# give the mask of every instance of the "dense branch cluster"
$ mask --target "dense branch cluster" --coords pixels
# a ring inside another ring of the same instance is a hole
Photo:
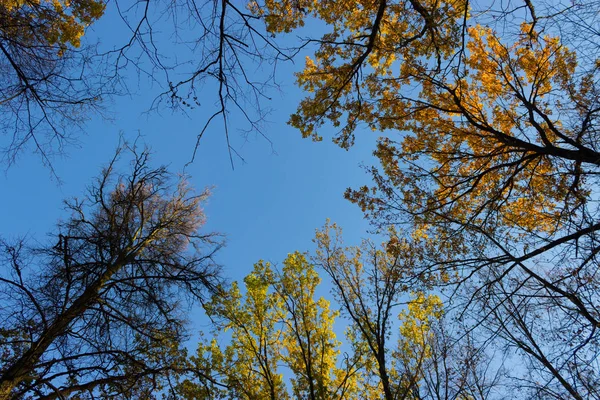
[[[2,301],[2,362],[0,372],[0,398],[64,398],[74,394],[118,393],[122,396],[145,397],[161,388],[165,376],[176,369],[181,361],[178,346],[185,336],[185,321],[181,301],[186,298],[203,301],[208,293],[216,291],[220,283],[219,269],[211,260],[218,245],[211,235],[199,235],[198,230],[205,220],[200,205],[206,194],[193,195],[183,180],[172,188],[171,176],[164,168],[150,169],[147,152],[135,155],[130,176],[115,177],[116,157],[82,199],[65,203],[71,217],[59,225],[55,245],[30,248],[22,241],[16,243],[2,242],[3,270],[0,277]]]
[[[58,398],[74,395],[193,398],[283,398],[488,399],[515,396],[540,399],[600,399],[600,312],[598,176],[600,172],[599,115],[598,3],[531,0],[478,4],[465,0],[252,1],[245,5],[226,0],[184,1],[165,3],[114,3],[130,34],[126,43],[90,60],[79,46],[84,29],[104,13],[103,2],[1,2],[0,10],[0,105],[3,134],[9,136],[8,156],[32,140],[43,155],[47,148],[37,132],[49,131],[48,142],[65,140],[63,125],[81,121],[82,112],[100,99],[103,79],[118,79],[130,64],[164,87],[154,103],[190,110],[213,102],[195,147],[214,119],[221,118],[229,148],[229,120],[238,112],[254,131],[260,129],[272,73],[252,77],[251,68],[273,67],[301,52],[312,51],[296,79],[307,95],[288,122],[306,136],[320,141],[329,127],[333,141],[350,151],[362,127],[380,132],[375,154],[380,164],[367,169],[373,183],[346,191],[346,198],[358,205],[387,242],[380,248],[367,241],[358,247],[343,248],[333,225],[316,234],[317,251],[311,256],[293,252],[280,271],[261,261],[240,286],[220,287],[209,237],[196,234],[203,220],[200,202],[183,183],[171,188],[165,169],[148,169],[145,152],[135,156],[131,176],[111,182],[113,162],[83,200],[67,203],[71,218],[60,225],[54,244],[31,249],[23,242],[3,243],[2,306],[0,396]],[[205,341],[191,359],[181,347],[185,319],[178,300],[186,296],[203,301],[208,292],[214,294],[205,307],[217,330],[230,332],[230,342]],[[350,323],[346,338],[350,350],[342,356],[332,325],[338,314],[325,299],[315,299],[319,271],[329,277],[340,314]],[[97,81],[87,79],[87,62],[100,59],[113,67]],[[171,41],[161,37],[155,24],[165,24],[164,15],[176,22]],[[168,46],[187,48],[171,63]],[[295,42],[289,51],[278,46],[278,38]],[[285,385],[280,366],[289,369],[290,385]],[[307,37],[290,39],[300,28]]]
[[[414,399],[447,396],[451,398],[487,398],[497,383],[491,369],[486,371],[484,354],[475,345],[469,348],[455,344],[444,330],[443,310],[439,297],[415,291],[406,305],[398,303],[407,290],[389,282],[398,282],[399,271],[407,265],[367,241],[360,247],[341,248],[340,236],[330,237],[332,227],[328,226],[316,235],[319,250],[312,260],[297,252],[288,255],[280,271],[268,263],[259,262],[244,280],[245,296],[235,282],[230,292],[214,297],[208,309],[209,314],[216,319],[215,338],[200,344],[196,355],[190,358],[192,365],[171,394],[173,398],[200,399],[226,398],[263,399],[271,400],[297,398],[316,400],[347,399]],[[330,309],[331,303],[322,297],[315,299],[320,279],[317,273],[317,267],[325,269],[334,282],[334,292],[342,314],[351,318],[343,343],[337,339],[333,324],[341,313]],[[225,345],[220,344],[223,331],[231,333],[231,340]],[[404,308],[397,317],[392,313],[399,308]],[[364,256],[356,256],[364,250]]]
[[[342,128],[334,140],[347,149],[360,122],[384,134],[375,150],[381,166],[368,169],[375,185],[348,190],[345,197],[358,204],[378,228],[398,227],[389,240],[392,248],[406,240],[415,240],[424,251],[402,279],[409,284],[434,278],[433,285],[446,292],[451,311],[488,345],[509,352],[516,350],[524,374],[514,373],[515,387],[537,398],[599,398],[598,334],[599,300],[597,179],[600,156],[598,149],[598,77],[596,15],[582,4],[565,5],[510,1],[499,10],[493,3],[487,10],[466,1],[430,2],[377,2],[361,2],[358,8],[343,8],[344,1],[305,5],[308,14],[327,22],[332,30],[316,40],[318,49],[298,77],[298,84],[312,94],[303,101],[289,122],[317,140],[327,121]],[[585,29],[594,39],[579,33]]]
[[[0,134],[3,138],[1,148],[3,161],[11,163],[20,151],[31,146],[42,155],[44,162],[50,161],[51,153],[70,141],[71,125],[77,126],[87,119],[86,113],[95,108],[102,95],[111,89],[103,87],[104,79],[98,76],[100,69],[90,58],[93,49],[81,45],[81,39],[87,26],[103,15],[105,4],[101,1],[19,1],[7,0],[0,3],[0,110],[2,114],[0,121]],[[92,74],[92,67],[97,73]]]

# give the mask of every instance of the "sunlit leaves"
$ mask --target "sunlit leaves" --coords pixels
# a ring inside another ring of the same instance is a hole
[[[3,0],[0,4],[0,12],[2,16],[2,22],[0,29],[6,37],[11,37],[15,40],[32,46],[41,45],[56,46],[60,53],[69,45],[78,48],[86,27],[103,15],[105,5],[103,1],[87,0],[64,1],[56,0],[33,0],[29,1],[11,0]]]
[[[335,323],[339,314],[325,298],[316,296],[321,279],[314,265],[302,254],[297,252],[288,255],[280,270],[263,261],[255,264],[253,272],[244,279],[244,291],[235,282],[228,291],[213,298],[207,309],[210,316],[216,320],[219,337],[200,344],[197,355],[191,358],[193,370],[197,371],[197,378],[188,377],[180,382],[178,393],[191,398],[283,399],[287,398],[320,399],[356,399],[380,397],[391,376],[400,381],[393,384],[397,392],[404,391],[421,377],[420,369],[424,360],[430,357],[429,345],[433,339],[432,326],[441,318],[441,306],[437,297],[418,292],[396,319],[390,312],[396,305],[391,306],[386,312],[390,318],[383,331],[369,333],[363,327],[380,325],[377,311],[363,313],[360,322],[352,320],[345,337],[351,351],[340,352],[341,343],[336,334],[339,329]],[[398,347],[385,345],[385,341],[392,332],[393,319],[398,322],[395,336],[400,338]],[[333,262],[349,263],[360,270],[355,253],[349,260],[341,252]],[[384,365],[390,370],[384,383],[379,357],[384,353],[391,359]],[[370,289],[366,287],[364,297],[356,300],[371,304]],[[380,353],[373,351],[374,342],[384,337]],[[401,286],[395,286],[393,297],[398,298],[403,294]],[[318,240],[324,244],[328,239],[320,232]],[[342,313],[348,314],[347,304],[341,303]],[[347,281],[349,292],[356,283]],[[383,260],[377,269],[387,264]]]
[[[298,76],[298,84],[308,92],[290,121],[305,136],[320,138],[327,122],[337,129],[333,139],[346,149],[352,146],[355,132],[360,125],[382,132],[375,153],[381,165],[368,169],[374,184],[346,191],[346,198],[358,204],[380,232],[398,225],[409,233],[388,242],[386,256],[410,238],[420,246],[417,258],[402,270],[403,280],[452,288],[459,320],[486,334],[489,341],[522,350],[524,368],[531,374],[525,380],[534,398],[596,398],[598,303],[598,214],[597,191],[600,162],[598,118],[600,112],[598,46],[585,37],[597,23],[592,4],[569,4],[527,1],[511,3],[509,7],[469,10],[469,6],[482,7],[477,3],[428,1],[355,3],[353,11],[338,11],[335,23],[321,15],[318,7],[336,9],[341,2],[310,8],[312,17],[327,23],[328,33],[311,41],[319,46]],[[344,277],[338,287],[356,321],[368,320],[370,307],[356,308],[356,297],[378,293],[376,282],[358,268],[357,251],[335,251],[326,254],[326,260],[337,260],[327,272]],[[370,250],[372,259],[382,259],[377,250]],[[381,268],[374,268],[383,277]]]

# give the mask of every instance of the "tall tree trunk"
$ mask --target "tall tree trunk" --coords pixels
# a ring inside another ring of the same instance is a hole
[[[0,400],[4,400],[9,399],[12,391],[23,381],[30,377],[36,365],[52,343],[66,331],[71,323],[79,316],[87,310],[99,297],[99,292],[109,279],[124,266],[127,260],[128,256],[120,256],[112,265],[108,267],[104,273],[78,297],[66,311],[57,317],[55,321],[48,327],[23,355],[16,360],[0,377]]]

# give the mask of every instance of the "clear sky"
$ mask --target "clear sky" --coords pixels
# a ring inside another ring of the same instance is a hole
[[[356,244],[366,233],[368,226],[359,208],[343,199],[344,189],[369,183],[369,178],[360,167],[361,162],[369,165],[373,162],[372,151],[377,134],[370,132],[358,136],[356,146],[350,151],[343,150],[328,140],[318,143],[300,137],[300,133],[285,123],[303,95],[294,85],[293,72],[303,65],[286,64],[279,67],[280,92],[271,92],[272,100],[266,105],[273,109],[264,131],[273,144],[256,134],[244,139],[236,132],[236,119],[230,126],[233,145],[246,161],[235,160],[235,169],[231,168],[222,125],[215,123],[203,137],[195,162],[186,169],[194,186],[199,189],[208,186],[215,188],[205,208],[208,222],[204,229],[224,233],[227,244],[217,259],[224,265],[226,278],[237,280],[243,278],[259,259],[280,263],[289,252],[310,250],[315,229],[321,227],[328,218],[342,226],[347,244]],[[0,176],[0,206],[1,234],[6,237],[26,235],[35,240],[43,241],[58,219],[67,217],[62,208],[62,200],[82,193],[112,156],[122,134],[131,141],[140,133],[144,142],[153,149],[155,165],[168,164],[173,172],[181,171],[191,157],[196,137],[208,116],[203,109],[195,109],[187,116],[167,110],[147,113],[152,101],[160,89],[132,76],[129,81],[132,92],[130,96],[117,98],[106,106],[108,119],[93,117],[78,145],[65,148],[65,157],[56,157],[52,162],[63,184],[52,181],[50,171],[41,165],[39,156],[29,153],[22,154],[17,163]],[[88,34],[89,38],[98,37],[104,42],[122,39],[110,11]],[[202,94],[209,105],[215,98],[215,93],[209,88]]]

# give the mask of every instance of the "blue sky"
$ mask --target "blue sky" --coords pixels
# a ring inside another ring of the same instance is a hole
[[[280,263],[289,252],[310,250],[315,229],[321,227],[327,218],[343,227],[345,242],[356,245],[365,236],[368,225],[358,208],[342,198],[344,189],[368,183],[369,178],[359,166],[374,163],[372,152],[376,136],[372,131],[358,136],[356,146],[350,151],[343,150],[326,139],[318,144],[300,137],[299,132],[285,124],[303,95],[294,85],[293,72],[302,65],[286,64],[279,66],[278,75],[281,91],[268,93],[273,99],[266,105],[273,109],[264,131],[273,144],[258,135],[251,135],[246,139],[237,134],[235,117],[231,123],[232,144],[246,161],[235,160],[235,170],[231,166],[221,123],[214,123],[202,139],[195,162],[186,169],[195,188],[213,187],[212,194],[205,208],[208,221],[205,230],[224,233],[227,244],[219,256],[227,278],[237,280],[243,278],[259,259]],[[131,76],[128,81],[133,92],[131,96],[117,98],[107,106],[107,119],[93,116],[77,146],[66,147],[65,156],[55,158],[52,163],[62,181],[60,185],[52,179],[49,170],[41,164],[38,155],[23,153],[17,163],[0,176],[0,186],[4,195],[0,197],[1,234],[6,237],[27,235],[34,240],[43,241],[58,219],[69,217],[62,210],[62,199],[80,195],[111,157],[119,142],[120,135],[132,141],[140,134],[144,142],[153,149],[155,165],[167,164],[173,172],[179,172],[190,159],[196,138],[208,115],[204,109],[197,109],[186,115],[166,111],[146,113],[160,88]],[[110,12],[87,34],[90,39],[98,37],[105,41],[122,39],[122,32],[115,28]],[[216,94],[208,87],[203,94],[209,104]]]

